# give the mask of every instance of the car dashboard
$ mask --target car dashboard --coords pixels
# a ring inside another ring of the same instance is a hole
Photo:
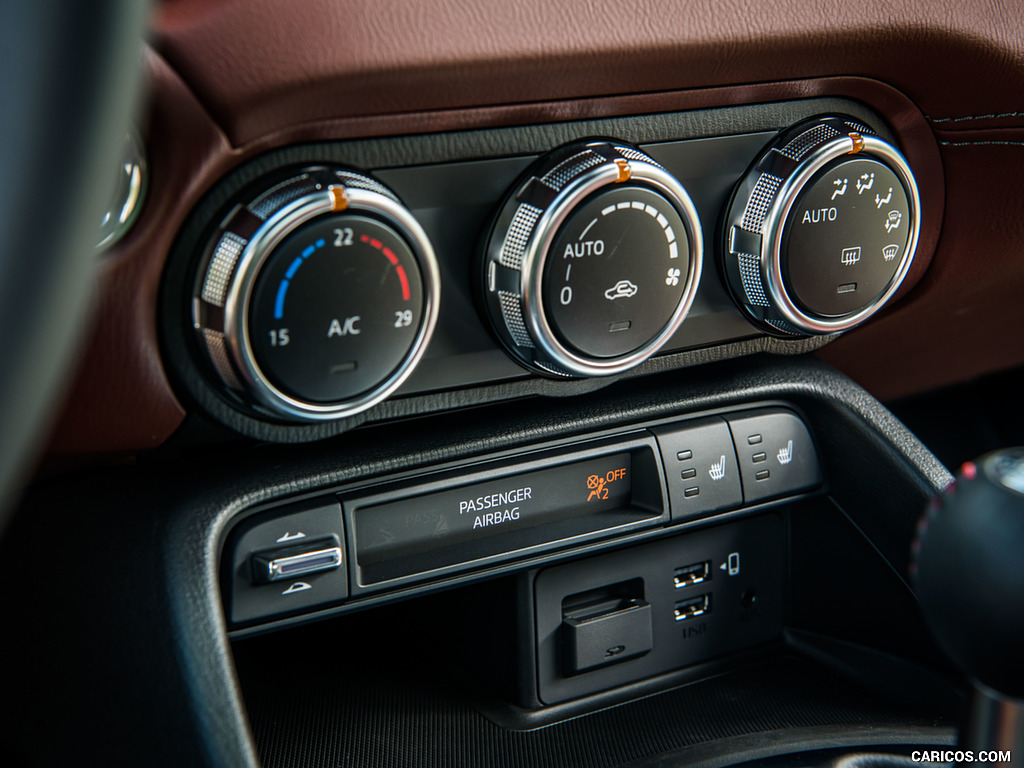
[[[969,682],[933,638],[915,595],[915,542],[924,510],[951,485],[957,464],[1024,437],[1016,396],[1024,357],[1019,176],[1024,170],[1024,22],[1014,8],[988,3],[753,4],[424,2],[419,4],[166,0],[155,5],[141,59],[143,94],[127,144],[133,213],[100,252],[95,304],[39,465],[0,543],[10,582],[1,591],[8,694],[19,710],[0,732],[0,754],[13,765],[524,766],[826,765],[849,753],[946,749],[955,744]]]

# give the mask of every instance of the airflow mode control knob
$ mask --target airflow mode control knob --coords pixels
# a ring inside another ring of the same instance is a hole
[[[738,185],[730,204],[724,224],[723,273],[734,297],[752,321],[769,331],[785,334],[830,334],[850,329],[875,313],[895,294],[909,271],[916,249],[920,224],[920,201],[914,176],[900,151],[853,118],[829,116],[809,119],[780,134],[762,153]]]
[[[489,237],[484,270],[484,300],[496,333],[513,356],[528,368],[548,375],[585,377],[617,374],[641,363],[663,346],[683,321],[693,301],[702,265],[702,232],[692,201],[681,184],[647,154],[624,144],[596,141],[572,144],[543,157],[532,166],[503,203]]]
[[[422,229],[393,193],[371,177],[344,169],[320,166],[307,168],[261,183],[227,216],[210,239],[194,284],[192,317],[200,348],[205,352],[213,372],[238,405],[262,415],[290,421],[321,421],[351,416],[383,400],[400,386],[422,357],[437,319],[440,278],[433,250]]]

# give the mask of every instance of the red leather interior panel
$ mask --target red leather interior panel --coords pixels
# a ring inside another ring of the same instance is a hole
[[[159,5],[153,23],[155,45],[184,78],[237,146],[289,126],[331,118],[694,88],[837,75],[860,75],[888,82],[907,94],[928,115],[940,117],[1019,111],[1024,84],[1024,16],[1016,5],[977,0],[802,0],[680,3],[670,0],[626,4],[607,0],[428,0],[387,4],[374,0],[170,0]]]
[[[145,137],[151,185],[140,218],[129,236],[106,255],[101,274],[93,327],[84,345],[80,366],[51,441],[50,460],[59,463],[62,456],[86,453],[107,454],[131,453],[161,445],[180,424],[186,414],[173,395],[162,365],[157,335],[157,305],[160,277],[169,248],[184,217],[208,182],[225,171],[231,156],[226,140],[175,74],[157,55],[147,57],[151,97],[149,124]]]

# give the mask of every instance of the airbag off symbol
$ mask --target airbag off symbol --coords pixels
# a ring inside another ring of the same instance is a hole
[[[625,467],[610,470],[603,476],[593,474],[587,477],[587,487],[590,491],[587,501],[608,499],[610,491],[608,485],[625,477],[627,471]]]

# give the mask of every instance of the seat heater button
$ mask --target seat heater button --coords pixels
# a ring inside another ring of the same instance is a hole
[[[745,502],[749,504],[810,489],[820,484],[822,479],[816,452],[808,429],[795,413],[781,408],[765,408],[726,416],[730,427],[737,438],[739,467],[742,478]],[[748,437],[758,435],[759,441],[754,448]]]
[[[667,476],[672,521],[677,522],[710,513],[739,507],[743,501],[739,469],[732,437],[726,422],[720,416],[691,420],[652,429],[657,438]],[[685,469],[676,470],[675,460],[681,452],[692,454]]]

